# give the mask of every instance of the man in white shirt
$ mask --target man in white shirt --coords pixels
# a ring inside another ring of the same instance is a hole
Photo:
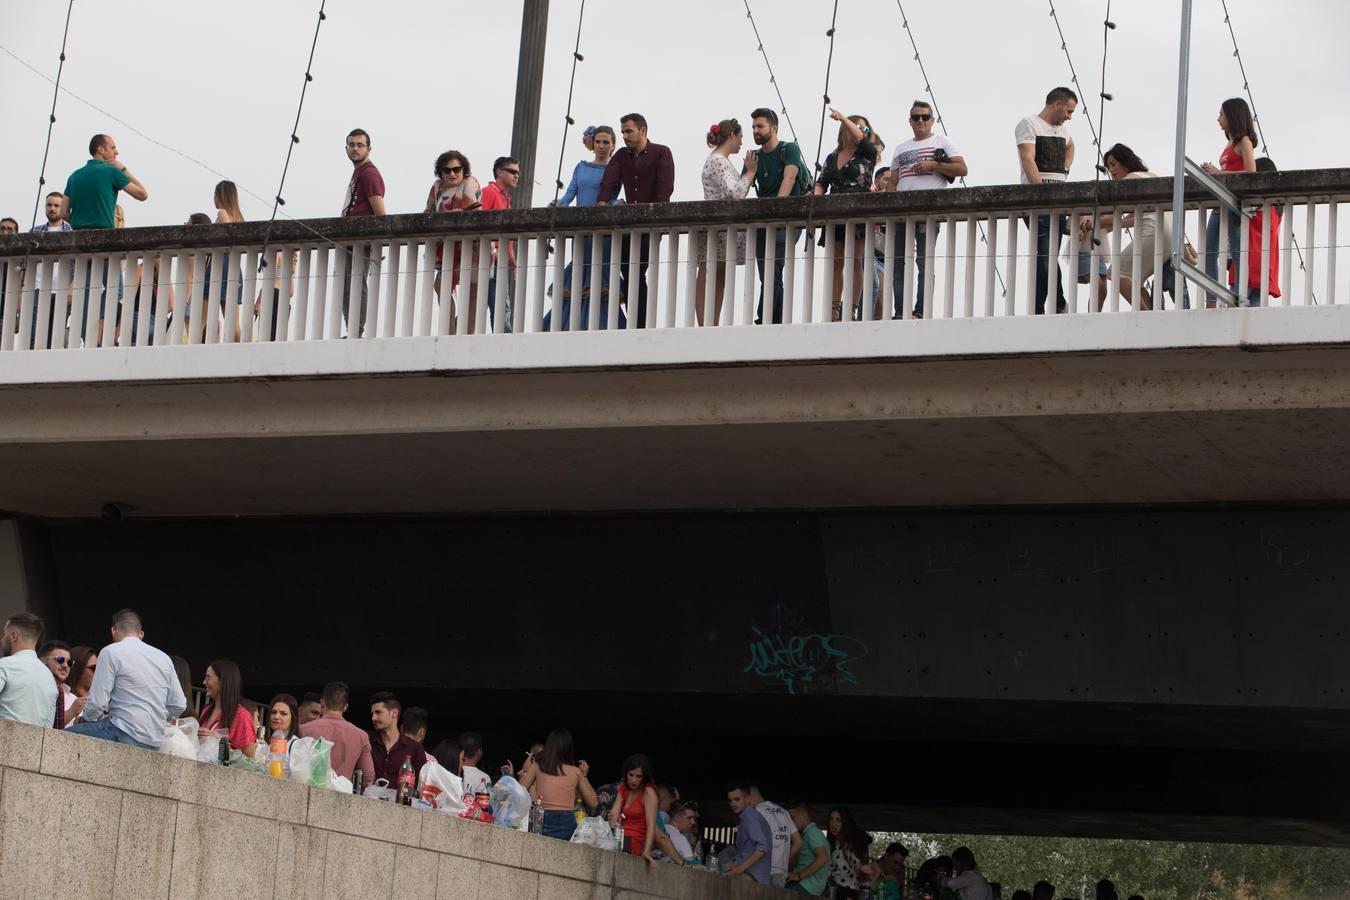
[[[768,823],[772,840],[770,868],[771,874],[771,884],[777,887],[784,887],[791,862],[795,858],[801,846],[801,838],[793,819],[786,809],[775,803],[767,801],[757,786],[750,785],[750,801]]]
[[[162,740],[167,723],[182,713],[187,703],[169,655],[145,643],[141,619],[136,612],[124,608],[113,615],[111,633],[114,642],[100,652],[95,676],[80,721],[68,728],[70,732],[148,749],[157,749]]]
[[[670,810],[670,820],[665,830],[677,856],[687,864],[695,864],[700,861],[695,858],[689,836],[697,830],[699,821],[699,809],[696,802],[680,800],[674,803]]]
[[[478,767],[483,755],[482,736],[476,733],[466,732],[459,736],[458,741],[463,753],[464,762],[462,776],[464,791],[466,795],[491,792],[492,784],[490,777]]]
[[[1075,148],[1067,127],[1078,102],[1078,96],[1068,87],[1057,87],[1048,93],[1043,111],[1019,121],[1015,130],[1022,184],[1034,185],[1066,182],[1074,157]],[[1050,215],[1037,216],[1035,313],[1043,315],[1048,289],[1048,271],[1052,240],[1052,224]],[[1054,224],[1053,244],[1056,269],[1061,239],[1067,228],[1067,216],[1060,216]],[[1057,279],[1057,310],[1063,312],[1067,309],[1063,287],[1063,277]],[[1030,219],[1024,219],[1030,229]]]
[[[991,886],[980,872],[971,850],[966,847],[958,847],[952,854],[952,861],[956,875],[943,879],[943,887],[956,892],[961,900],[993,900],[993,892]]]
[[[896,148],[888,174],[890,190],[898,192],[917,190],[946,189],[955,179],[968,174],[968,166],[948,136],[933,134],[934,116],[931,104],[916,99],[911,106],[909,119],[914,137],[902,143]],[[923,318],[926,275],[926,252],[929,237],[925,223],[916,223],[913,235],[917,276],[913,314],[915,318]],[[894,287],[894,318],[901,318],[906,258],[908,247],[905,223],[901,222],[898,227],[893,275]],[[932,240],[936,242],[940,224],[935,224]]]
[[[52,673],[36,654],[35,649],[44,627],[41,619],[29,613],[19,613],[5,621],[0,639],[0,694],[0,717],[42,727],[52,727],[56,715],[58,692]]]

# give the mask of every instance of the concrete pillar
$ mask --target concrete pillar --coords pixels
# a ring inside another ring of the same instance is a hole
[[[513,208],[524,208],[532,206],[532,188],[537,177],[536,158],[549,4],[549,0],[524,0],[523,9],[511,153],[520,163],[521,178],[513,199]]]
[[[45,545],[34,525],[12,519],[0,520],[0,619],[18,612],[29,612],[41,616],[46,626],[44,638],[60,636],[62,627],[59,611],[51,585]]]

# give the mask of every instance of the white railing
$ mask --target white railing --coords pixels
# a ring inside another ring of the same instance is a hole
[[[1036,224],[1068,221],[1056,265],[1047,266],[1046,296],[1065,295],[1066,304],[1044,303],[1046,316],[1141,312],[1150,304],[1155,312],[1217,307],[1192,285],[1188,302],[1172,296],[1175,284],[1136,279],[1123,291],[1122,270],[1163,272],[1171,244],[1158,238],[1150,253],[1119,228],[1092,244],[1074,226],[1080,216],[1170,213],[1170,180],[1155,184],[1013,188],[725,204],[674,204],[662,207],[391,217],[392,227],[344,219],[286,224],[265,248],[259,225],[201,227],[200,241],[192,227],[21,237],[0,245],[3,292],[0,350],[155,347],[188,344],[390,338],[632,328],[692,328],[702,321],[733,328],[754,324],[766,274],[771,308],[774,273],[781,265],[784,324],[911,319],[921,286],[927,320],[1034,315],[1037,274]],[[1272,247],[1279,247],[1278,298],[1263,277],[1254,303],[1266,308],[1348,303],[1346,272],[1337,270],[1338,205],[1350,191],[1350,176],[1320,172],[1252,177],[1243,202],[1264,212],[1259,271],[1270,271]],[[700,258],[715,257],[720,243],[745,246],[745,263],[728,266],[720,291],[711,272],[699,288]],[[1194,201],[1184,215],[1186,232],[1204,266],[1209,207]],[[1239,272],[1255,258],[1245,225],[1236,242]],[[1226,271],[1229,220],[1219,215],[1218,272]],[[931,236],[919,257],[912,237],[920,226]],[[578,302],[580,293],[627,301]],[[516,264],[511,266],[504,242],[515,244]],[[637,299],[645,268],[646,307]],[[571,301],[562,304],[570,264]],[[837,317],[835,294],[845,299]]]

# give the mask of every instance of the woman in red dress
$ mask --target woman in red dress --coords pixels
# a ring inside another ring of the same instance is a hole
[[[203,683],[207,699],[200,714],[199,736],[205,736],[215,733],[228,740],[232,749],[238,750],[251,758],[255,755],[257,739],[256,728],[251,713],[242,704],[242,679],[238,666],[230,660],[216,660],[208,666]]]
[[[610,823],[612,827],[621,826],[625,844],[624,851],[632,855],[641,856],[653,863],[652,848],[655,837],[658,800],[650,761],[644,754],[633,754],[623,762],[623,775],[616,800],[611,808]]]

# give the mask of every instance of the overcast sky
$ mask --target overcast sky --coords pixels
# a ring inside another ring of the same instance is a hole
[[[361,126],[373,135],[373,157],[385,176],[389,212],[421,210],[437,152],[460,148],[488,178],[492,158],[509,150],[520,19],[520,3],[395,0],[377,4],[329,0],[285,196],[296,217],[335,215],[350,171],[342,146],[348,129]],[[221,172],[263,198],[277,190],[319,0],[138,0],[76,1],[62,86],[149,136]],[[564,179],[583,154],[578,132],[585,123],[617,123],[622,112],[642,111],[651,123],[650,139],[671,146],[677,166],[675,199],[699,199],[705,128],[725,115],[747,120],[756,105],[778,106],[741,0],[682,0],[678,3],[589,0],[573,111],[578,123],[566,140]],[[1046,0],[910,0],[906,9],[951,136],[967,158],[974,185],[1016,181],[1013,125],[1041,107],[1045,91],[1070,79]],[[1350,92],[1350,4],[1340,0],[1228,0],[1272,156],[1283,169],[1345,165],[1350,128],[1343,100]],[[1171,172],[1179,20],[1177,0],[1116,0],[1106,80],[1105,142],[1127,142],[1159,173]],[[908,136],[907,107],[925,88],[893,0],[841,0],[830,94],[845,112],[867,114],[889,146]],[[62,93],[47,171],[49,186],[61,189],[68,173],[86,161],[88,136],[101,130],[117,137],[123,160],[151,191],[147,204],[124,199],[129,226],[182,221],[193,211],[212,213],[213,174]],[[816,155],[831,3],[826,0],[752,0],[751,6],[808,160]],[[8,133],[0,191],[0,212],[29,225],[53,87],[7,54],[0,52],[0,117]],[[1188,150],[1197,161],[1215,160],[1225,140],[1214,122],[1221,101],[1242,91],[1219,0],[1196,0]],[[579,0],[552,0],[537,171],[536,204],[553,197]],[[0,0],[0,45],[54,78],[66,5],[59,0]],[[1100,81],[1104,0],[1056,0],[1061,22],[1094,120]],[[1073,179],[1092,179],[1091,135],[1081,107],[1072,127],[1080,152]],[[245,216],[265,219],[271,206],[244,195]]]

